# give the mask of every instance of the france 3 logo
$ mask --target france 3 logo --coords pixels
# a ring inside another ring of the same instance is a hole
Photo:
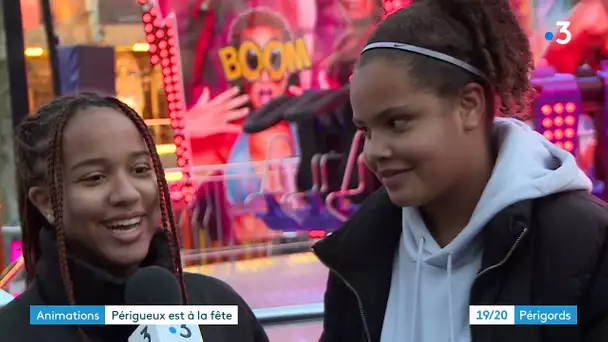
[[[571,22],[569,21],[557,21],[556,24],[558,30],[557,34],[552,33],[554,32],[549,31],[545,33],[545,39],[548,41],[552,41],[555,39],[556,44],[564,45],[570,42],[572,38],[572,34],[569,29]]]

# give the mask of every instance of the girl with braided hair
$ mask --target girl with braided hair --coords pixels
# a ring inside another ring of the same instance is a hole
[[[557,147],[514,117],[526,113],[533,59],[528,40],[506,0],[418,0],[382,21],[361,52],[349,87],[354,122],[365,135],[363,153],[367,165],[384,186],[368,198],[344,226],[314,246],[315,253],[330,270],[325,297],[323,342],[517,342],[595,342],[608,341],[608,206],[590,194],[591,182],[577,166],[574,156]],[[489,323],[483,311],[468,308],[472,305],[575,305],[579,310],[570,314],[570,325],[558,325],[569,319],[562,309],[545,309],[561,320],[541,321],[537,310],[517,309],[507,317],[530,325],[474,325],[469,322]]]
[[[76,341],[126,341],[134,330],[132,326],[29,326],[29,305],[124,305],[124,292],[127,278],[139,268],[158,265],[172,272],[179,281],[184,304],[207,305],[239,305],[239,326],[200,327],[205,340],[265,342],[267,337],[248,306],[227,284],[207,276],[183,273],[174,218],[164,171],[147,126],[135,111],[115,98],[85,93],[57,99],[41,108],[35,115],[27,117],[17,129],[16,140],[20,214],[22,219],[23,250],[29,287],[23,294],[0,311],[0,336],[7,341],[65,342]]]

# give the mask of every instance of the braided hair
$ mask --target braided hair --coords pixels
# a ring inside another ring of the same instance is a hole
[[[533,58],[528,37],[520,26],[516,16],[511,9],[510,0],[414,0],[410,5],[388,16],[371,36],[368,43],[387,41],[414,45],[446,54],[461,60],[483,71],[488,80],[483,80],[455,66],[423,56],[391,50],[380,49],[366,52],[358,62],[359,68],[375,58],[382,58],[401,63],[407,68],[415,87],[433,91],[440,96],[456,95],[468,83],[475,82],[484,86],[489,103],[500,102],[496,105],[500,115],[518,116],[529,113],[529,105],[534,93],[529,80],[533,67]],[[488,113],[493,119],[495,108],[489,108]]]
[[[75,305],[74,289],[68,266],[65,234],[63,220],[63,172],[62,168],[63,134],[66,124],[76,113],[91,107],[111,108],[123,113],[132,121],[143,138],[150,154],[159,190],[162,227],[170,249],[173,270],[180,283],[183,301],[187,302],[175,220],[171,205],[169,189],[155,143],[145,122],[132,108],[113,97],[106,97],[91,93],[81,93],[74,95],[61,97],[42,107],[33,115],[28,117],[18,126],[15,137],[18,178],[19,207],[22,226],[23,253],[28,284],[34,279],[35,266],[41,255],[39,240],[40,230],[50,225],[55,229],[61,274],[69,303]],[[46,218],[28,197],[29,189],[35,186],[43,186],[48,188],[53,212],[53,222]]]

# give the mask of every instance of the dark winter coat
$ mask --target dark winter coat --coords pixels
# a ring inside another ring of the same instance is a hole
[[[472,287],[469,301],[471,305],[578,305],[578,325],[562,326],[549,325],[539,326],[471,326],[472,342],[608,342],[608,205],[585,192],[569,192],[514,204],[498,214],[488,223],[483,232],[484,250],[482,266]],[[402,210],[391,203],[386,191],[382,189],[369,198],[358,212],[339,230],[315,245],[314,249],[317,255],[330,270],[325,300],[324,331],[320,342],[379,342],[390,288],[393,262],[402,230],[401,223]]]
[[[0,310],[0,341],[8,342],[82,342],[77,326],[61,325],[30,325],[29,306],[34,305],[67,305],[68,301],[60,273],[59,262],[54,239],[50,231],[42,230],[41,239],[42,256],[36,267],[35,279],[29,288],[17,298]],[[208,276],[185,273],[185,282],[190,305],[239,305],[239,324],[232,326],[200,326],[204,340],[215,342],[269,342],[266,334],[250,308],[234,290],[222,281]],[[124,305],[124,292],[126,279],[119,279],[76,258],[69,256],[69,268],[73,282],[75,298],[78,305]],[[137,326],[114,326],[92,325],[81,327],[90,342],[125,342]],[[147,266],[154,265],[170,268],[171,263],[167,246],[163,234],[159,232],[153,239],[149,255],[143,265]]]

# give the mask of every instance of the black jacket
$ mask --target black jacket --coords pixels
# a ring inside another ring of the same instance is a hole
[[[471,289],[470,305],[578,305],[578,326],[471,326],[472,342],[608,342],[608,206],[585,192],[571,192],[521,202],[506,208],[489,222],[483,232],[484,250],[481,269]],[[385,190],[381,189],[368,199],[354,216],[343,227],[314,246],[315,253],[330,270],[325,300],[324,331],[320,342],[379,342],[390,288],[394,256],[400,239],[402,210],[391,203]]]
[[[61,278],[54,238],[49,231],[43,230],[40,235],[42,256],[36,267],[36,274],[31,286],[16,299],[0,310],[0,340],[4,342],[83,342],[76,326],[30,325],[29,305],[67,305],[67,299]],[[249,307],[233,289],[220,280],[202,275],[185,273],[185,281],[190,305],[239,305],[239,324],[235,326],[200,326],[204,341],[216,342],[267,342],[268,338]],[[72,277],[76,302],[80,305],[124,305],[124,290],[126,279],[118,279],[73,257],[69,257],[69,269]],[[137,326],[81,326],[89,342],[125,342]],[[163,234],[159,233],[154,236],[149,255],[143,265],[158,265],[170,269],[171,263],[167,246]]]

